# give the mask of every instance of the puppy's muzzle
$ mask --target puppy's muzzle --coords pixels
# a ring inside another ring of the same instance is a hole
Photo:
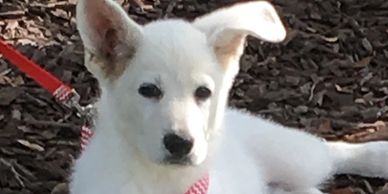
[[[194,140],[190,138],[186,138],[173,133],[172,133],[165,135],[163,139],[163,143],[165,148],[169,153],[170,154],[166,161],[167,162],[171,163],[184,164],[189,162],[189,158],[188,156],[190,153],[192,149],[194,144]]]

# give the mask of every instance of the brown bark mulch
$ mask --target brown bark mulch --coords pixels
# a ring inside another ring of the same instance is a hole
[[[285,43],[274,45],[250,38],[245,54],[241,61],[241,70],[236,80],[231,94],[230,105],[250,111],[288,126],[297,127],[331,140],[343,140],[351,142],[361,142],[388,139],[388,1],[383,0],[273,0],[289,29],[289,34]],[[0,194],[67,194],[67,179],[72,163],[79,153],[79,129],[83,121],[70,111],[58,105],[48,93],[2,58],[0,56]],[[81,104],[89,104],[95,102],[99,94],[96,80],[83,67],[82,45],[75,26],[75,0],[0,0],[0,35],[20,51],[67,83],[71,84],[82,95]],[[131,0],[122,2],[123,6],[134,19],[140,23],[146,23],[158,18],[175,17],[183,17],[190,19],[220,7],[230,5],[238,0],[168,0],[153,1]],[[333,194],[355,194],[388,193],[388,180],[341,175],[328,183],[327,191]]]

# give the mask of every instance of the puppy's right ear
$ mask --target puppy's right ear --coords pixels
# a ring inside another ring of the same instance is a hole
[[[123,9],[115,2],[111,0],[79,0],[77,6],[77,27],[78,29],[85,48],[85,64],[89,71],[95,75],[100,82],[116,80],[122,73],[135,53],[140,39],[142,35],[142,27],[129,18]]]
[[[196,27],[206,35],[210,44],[214,50],[217,58],[225,70],[233,68],[236,70],[238,67],[240,57],[242,54],[244,49],[245,37],[248,35],[258,38],[262,40],[276,43],[284,40],[286,36],[286,30],[274,6],[268,2],[264,1],[252,1],[250,2],[241,3],[230,7],[217,10],[211,13],[198,18],[193,23],[195,27]]]

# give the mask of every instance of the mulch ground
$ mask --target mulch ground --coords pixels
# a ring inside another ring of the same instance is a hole
[[[351,142],[361,142],[388,139],[388,1],[384,0],[273,0],[289,29],[289,35],[284,43],[275,45],[261,42],[251,38],[241,62],[241,69],[231,93],[230,106],[242,108],[285,125],[299,128],[321,136],[329,140],[343,140]],[[70,111],[57,104],[48,93],[2,58],[0,58],[0,194],[67,194],[67,179],[72,163],[80,152],[79,139],[81,126],[83,121]],[[0,36],[24,54],[75,88],[82,96],[81,103],[85,105],[95,102],[99,94],[96,80],[83,68],[83,54],[81,41],[77,33],[74,16],[76,0],[0,0]],[[190,19],[220,7],[238,2],[230,0],[150,1],[131,0],[122,4],[132,18],[143,24],[158,18],[175,17],[183,17]],[[355,194],[388,193],[388,185],[386,180],[340,175],[328,183],[326,191],[335,194]]]

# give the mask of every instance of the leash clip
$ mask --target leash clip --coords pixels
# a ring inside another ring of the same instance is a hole
[[[70,109],[74,109],[78,112],[75,114],[79,117],[84,117],[89,124],[93,124],[94,122],[93,118],[96,114],[96,109],[91,105],[84,106],[80,105],[80,96],[76,91],[76,90],[69,87],[65,85],[61,85],[53,94],[57,100],[63,104],[65,106]]]
[[[84,106],[80,105],[80,96],[73,88],[72,91],[73,95],[66,101],[67,105],[66,104],[64,105],[69,107],[69,108],[73,108],[78,112],[76,113],[78,117],[84,117],[88,123],[92,125],[93,127],[94,120],[95,119],[93,119],[96,114],[96,110],[93,105],[89,104],[90,105]]]

